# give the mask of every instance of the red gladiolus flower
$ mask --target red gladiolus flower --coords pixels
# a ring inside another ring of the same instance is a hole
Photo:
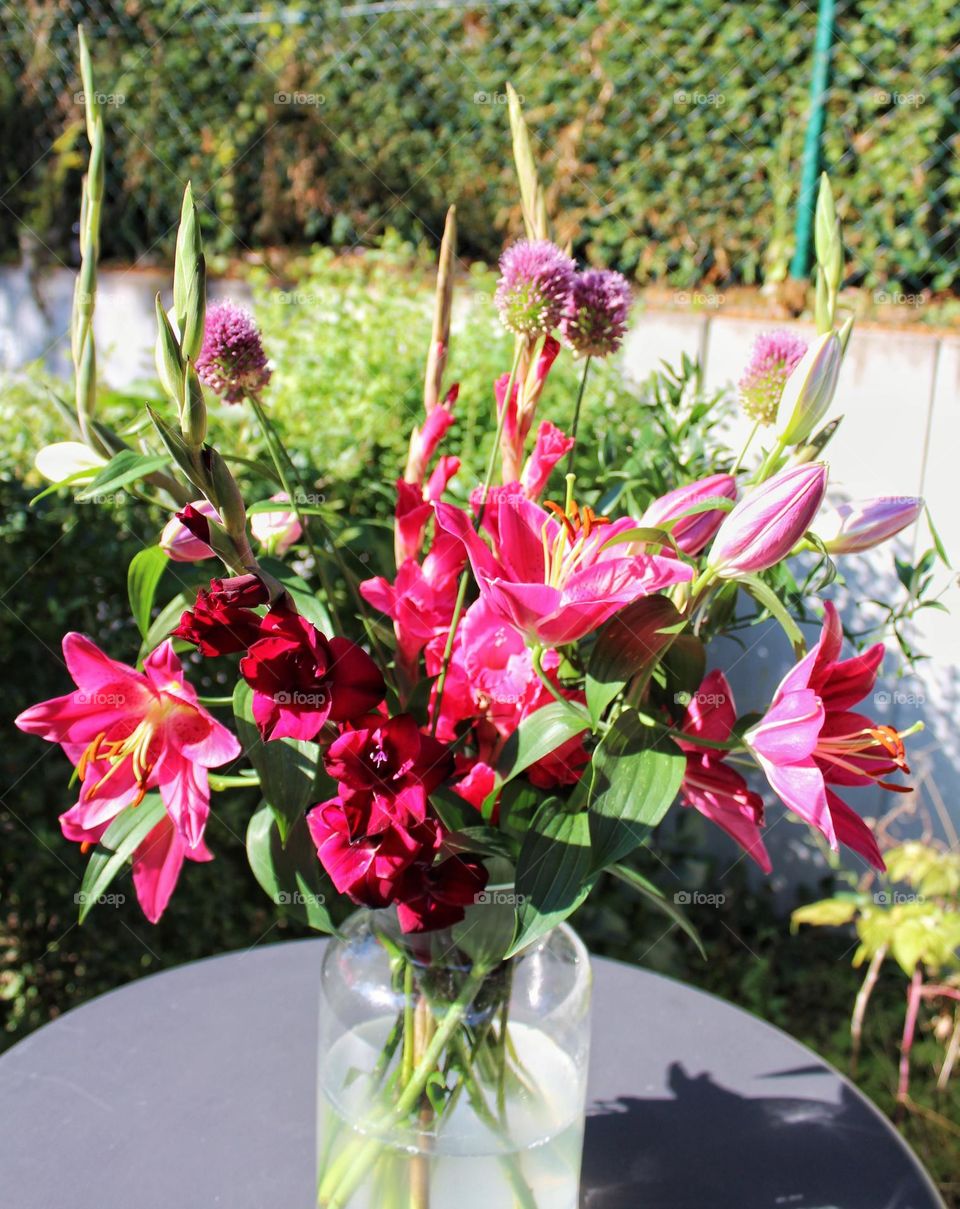
[[[772,867],[768,853],[761,837],[764,810],[762,797],[749,789],[743,777],[724,762],[725,754],[722,750],[710,749],[689,741],[677,739],[687,758],[681,793],[684,805],[695,808],[727,833],[769,874]],[[726,742],[732,733],[736,718],[736,710],[731,687],[722,672],[715,670],[706,676],[689,705],[682,726],[682,733],[717,742]]]
[[[405,933],[431,931],[453,926],[463,919],[467,907],[475,903],[487,885],[488,871],[480,861],[458,856],[453,856],[434,865],[415,864],[403,875],[397,888],[397,912],[401,928]]]
[[[345,722],[368,713],[383,699],[385,692],[384,678],[374,662],[360,647],[344,637],[327,638],[306,619],[284,607],[275,607],[261,620],[260,635],[240,662],[240,672],[253,690],[253,716],[265,740],[286,737],[303,740],[313,739],[327,721]]]
[[[841,842],[857,851],[879,870],[886,868],[874,837],[864,822],[828,785],[864,786],[872,782],[892,791],[907,792],[909,788],[883,779],[898,770],[909,772],[901,734],[849,709],[872,690],[885,649],[877,643],[861,655],[844,660],[838,659],[842,645],[842,628],[835,607],[827,601],[822,634],[816,646],[784,677],[764,718],[746,733],[745,740],[766,774],[769,783],[788,808],[822,832],[835,851]]]
[[[267,603],[269,596],[268,590],[256,575],[250,575],[224,580],[212,579],[209,590],[200,590],[193,609],[184,612],[173,636],[196,645],[203,656],[213,657],[245,651],[260,637],[261,618],[252,610],[253,606]]]

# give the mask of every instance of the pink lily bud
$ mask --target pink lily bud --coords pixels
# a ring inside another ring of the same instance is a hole
[[[823,335],[813,343],[787,379],[778,409],[778,429],[780,438],[785,446],[799,445],[806,441],[828,410],[835,392],[843,355],[841,343],[836,333],[831,331]]]
[[[717,498],[735,500],[737,493],[736,481],[730,474],[716,474],[677,488],[651,502],[638,523],[644,527],[668,528],[681,551],[691,555],[700,553],[717,532],[727,512],[720,508],[684,515],[699,504]]]
[[[287,510],[253,513],[250,518],[250,527],[254,537],[270,553],[280,558],[301,537],[302,527],[294,511]],[[271,500],[284,503],[290,503],[287,493],[279,493],[272,496]]]
[[[847,554],[868,550],[891,538],[916,521],[924,507],[924,500],[919,497],[877,497],[871,499],[841,504],[834,509],[836,520],[834,535],[825,542],[826,549],[832,554]]]
[[[765,570],[786,557],[809,527],[821,505],[827,484],[827,467],[822,463],[811,463],[785,469],[750,491],[725,518],[720,527],[709,555],[709,565],[721,578],[732,578]]]
[[[178,562],[196,562],[215,557],[215,553],[209,544],[202,539],[202,535],[197,535],[180,519],[179,515],[174,515],[167,523],[161,535],[159,543],[160,547],[166,551],[171,560]],[[190,511],[188,515],[197,519],[196,528],[205,529],[209,535],[209,525],[204,525],[203,521],[213,521],[221,525],[221,519],[213,505],[206,500],[198,500],[187,506]]]

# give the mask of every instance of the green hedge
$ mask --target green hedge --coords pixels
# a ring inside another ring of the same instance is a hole
[[[631,271],[639,281],[750,283],[783,266],[789,253],[816,7],[761,0],[749,5],[711,0],[532,0],[457,6],[267,2],[249,19],[229,0],[201,4],[37,1],[31,23],[0,15],[0,53],[20,85],[0,94],[0,127],[20,131],[7,157],[22,172],[35,159],[35,148],[66,132],[63,148],[16,184],[4,204],[40,227],[43,240],[62,247],[77,197],[70,136],[78,121],[72,24],[81,15],[89,24],[100,90],[118,101],[106,109],[111,161],[103,248],[109,257],[168,252],[184,179],[191,176],[205,204],[209,244],[231,253],[264,244],[365,243],[389,224],[410,238],[439,232],[447,202],[460,205],[464,252],[490,261],[517,220],[502,91],[508,77],[524,97],[563,230],[585,258]],[[951,99],[960,83],[960,9],[950,0],[839,0],[825,146],[850,244],[850,278],[870,286],[950,288],[960,276],[959,122]]]

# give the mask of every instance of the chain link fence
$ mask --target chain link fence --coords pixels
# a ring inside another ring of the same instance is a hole
[[[108,200],[102,248],[107,258],[144,263],[169,256],[183,185],[189,178],[202,201],[208,247],[228,254],[320,241],[348,247],[372,241],[388,226],[413,239],[437,237],[448,202],[459,203],[464,254],[492,259],[517,223],[504,88],[509,78],[523,97],[562,237],[594,263],[616,265],[644,282],[750,284],[784,276],[793,246],[817,4],[696,0],[534,0],[265,4],[258,11],[238,12],[225,0],[199,4],[129,0],[29,0],[0,4],[0,128],[6,148],[0,178],[3,253],[16,255],[18,236],[68,264],[86,147],[76,67],[75,25],[87,26],[108,132]],[[952,0],[837,0],[822,155],[835,187],[848,241],[848,280],[876,290],[954,291],[960,283],[960,10]]]

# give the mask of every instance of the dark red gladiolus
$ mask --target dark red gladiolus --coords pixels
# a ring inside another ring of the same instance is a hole
[[[266,603],[269,598],[268,590],[256,575],[251,574],[224,580],[216,579],[211,581],[210,588],[199,592],[193,609],[184,612],[173,636],[195,644],[204,656],[212,657],[244,651],[260,637],[261,618],[252,610],[252,606]]]
[[[466,908],[475,903],[485,889],[489,873],[482,862],[454,855],[436,865],[414,864],[403,876],[397,888],[397,908],[400,925],[404,933],[430,931],[453,926],[464,918]]]
[[[370,657],[358,646],[342,636],[329,639],[303,617],[282,606],[273,608],[261,621],[259,636],[240,663],[240,672],[253,690],[253,715],[264,739],[289,737],[301,740],[312,740],[327,721],[346,722],[369,713],[384,698],[385,686],[382,674]]]

